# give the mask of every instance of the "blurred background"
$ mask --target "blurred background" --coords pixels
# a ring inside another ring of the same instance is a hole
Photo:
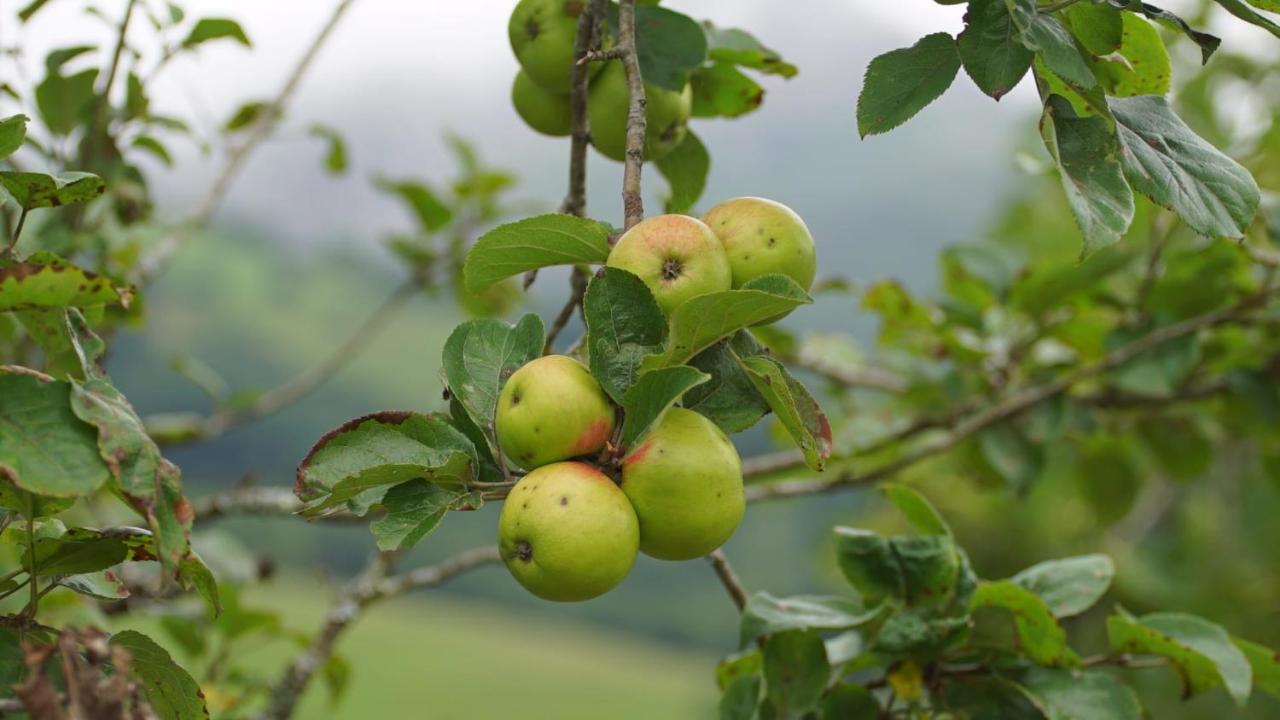
[[[515,177],[509,202],[523,214],[554,210],[565,192],[569,140],[537,136],[516,117],[508,96],[516,66],[505,33],[512,2],[409,2],[358,0],[304,80],[278,134],[252,156],[207,234],[186,245],[146,298],[147,324],[116,335],[109,371],[142,414],[208,410],[208,399],[173,367],[175,358],[198,358],[234,388],[270,388],[317,363],[381,304],[406,273],[385,241],[413,231],[414,217],[373,181],[410,179],[444,189],[460,169],[449,136],[473,143],[484,164]],[[794,79],[764,78],[765,106],[744,118],[694,123],[713,158],[701,209],[736,195],[760,195],[787,203],[804,217],[818,242],[820,276],[847,278],[855,287],[894,277],[923,298],[938,298],[940,250],[989,238],[1018,243],[1028,255],[1072,256],[1080,245],[1034,129],[1038,101],[1029,80],[997,104],[963,81],[906,125],[886,136],[858,139],[853,108],[869,59],[934,31],[960,32],[964,6],[837,1],[669,0],[664,5],[726,27],[745,27],[801,70]],[[347,694],[334,709],[313,686],[304,713],[310,717],[389,717],[412,713],[440,717],[708,717],[715,711],[714,660],[735,648],[737,615],[704,562],[666,563],[643,557],[620,589],[587,604],[552,605],[527,596],[498,566],[484,569],[438,590],[398,600],[369,614],[339,646],[354,670]],[[1125,530],[1092,534],[1083,522],[1055,534],[1042,526],[1062,488],[1013,499],[1007,489],[967,481],[955,466],[925,465],[918,477],[955,521],[981,575],[998,578],[1054,553],[1108,551],[1120,560],[1119,598],[1153,596],[1165,607],[1221,618],[1224,606],[1256,640],[1280,640],[1274,515],[1280,483],[1262,484],[1247,501],[1201,505],[1197,526],[1154,535]],[[439,349],[466,311],[449,291],[415,297],[359,358],[312,395],[279,413],[206,442],[167,448],[193,497],[225,489],[249,477],[259,484],[290,484],[296,464],[321,432],[375,409],[440,410]],[[254,49],[216,42],[176,61],[151,87],[151,109],[189,119],[197,138],[213,138],[242,104],[275,96],[297,57],[330,14],[330,2],[191,1],[188,14],[235,17],[253,40]],[[831,524],[887,524],[858,492],[754,506],[726,550],[748,588],[786,594],[839,590],[828,541]],[[276,578],[248,595],[255,603],[284,605],[288,628],[313,632],[334,586],[362,564],[375,546],[367,529],[252,518],[224,522],[217,528],[277,565]],[[218,152],[195,142],[173,144],[174,166],[147,165],[161,218],[178,219],[191,210],[220,166]],[[858,347],[840,344],[840,352],[873,354],[878,323],[853,294],[831,292],[784,322],[796,334],[852,333]],[[26,63],[37,63],[49,49],[94,38],[109,46],[113,29],[74,2],[52,5],[22,30]],[[408,568],[493,539],[498,507],[451,516],[402,563]],[[1265,68],[1276,58],[1274,38],[1185,1],[1167,4],[1227,39],[1224,44]],[[620,166],[593,153],[588,168],[588,215],[621,224]],[[1198,539],[1239,523],[1272,539],[1271,549],[1209,559],[1197,553]],[[514,310],[554,315],[565,299],[567,273],[545,272]],[[350,169],[339,177],[321,171],[325,146],[306,130],[319,121],[343,135]],[[1220,123],[1245,134],[1270,125],[1271,108],[1246,93]],[[768,424],[735,439],[744,458],[776,448]],[[1168,717],[1207,717],[1221,710],[1216,698],[1177,708]],[[645,168],[648,208],[660,208],[665,186],[653,168]],[[1198,50],[1180,38],[1171,43],[1189,79]],[[1176,557],[1146,558],[1142,543],[1177,546]],[[0,9],[0,44],[12,42],[11,9]],[[288,648],[263,647],[264,673]],[[1258,515],[1251,521],[1232,515],[1246,504]]]

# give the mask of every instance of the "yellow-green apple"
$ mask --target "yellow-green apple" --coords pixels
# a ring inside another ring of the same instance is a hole
[[[741,197],[725,201],[710,209],[702,218],[723,244],[729,259],[735,288],[762,275],[776,273],[787,275],[807,291],[812,285],[816,272],[816,257],[813,237],[801,217],[787,206],[775,201],[756,197]]]
[[[677,306],[694,296],[731,289],[732,279],[731,268],[722,244],[705,224],[696,218],[684,215],[668,214],[643,220],[622,235],[608,257],[606,264],[635,274],[647,285],[664,312],[669,313]]]
[[[574,49],[578,20],[588,0],[520,0],[509,19],[508,32],[510,44],[519,63],[532,80],[550,92],[567,95],[571,88],[570,75],[575,62]],[[588,71],[593,74],[601,68],[596,62]]]
[[[604,156],[619,161],[625,160],[627,118],[629,107],[629,93],[622,62],[610,62],[593,82],[588,95],[588,112],[593,146]],[[681,91],[673,91],[645,82],[646,116],[646,134],[643,160],[655,161],[665,156],[684,139],[692,107],[692,89],[687,83]]]
[[[571,115],[568,97],[549,92],[533,81],[525,71],[517,71],[512,88],[512,102],[518,114],[529,127],[540,133],[552,136],[565,136],[571,133]]]
[[[507,497],[500,515],[498,528],[500,555],[511,573],[522,586],[540,598],[557,601],[581,601],[601,595],[619,584],[629,572],[637,555],[639,532],[636,516],[627,498],[611,479],[592,466],[577,462],[560,462],[536,468],[518,482]]]
[[[732,536],[744,515],[745,503],[740,458],[732,442],[713,422],[691,410],[675,407],[667,410],[660,420],[624,458],[622,464],[622,490],[630,500],[640,524],[640,550],[651,557],[667,560],[686,560],[704,555],[719,547]]]
[[[547,355],[531,361],[512,374],[500,392],[496,416],[496,435],[505,456],[524,469],[532,469],[553,462],[601,451],[615,428],[615,410],[600,385],[581,362],[565,355]]]

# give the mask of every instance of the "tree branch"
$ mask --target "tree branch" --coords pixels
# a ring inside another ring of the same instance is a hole
[[[628,86],[629,106],[627,120],[623,184],[624,228],[629,229],[644,218],[643,200],[641,192],[641,174],[644,157],[644,147],[647,127],[645,90],[638,59],[635,34],[635,10],[636,0],[620,0],[619,11],[619,39],[615,49],[623,65]]]
[[[748,594],[740,580],[730,564],[722,549],[716,549],[706,557],[740,613],[746,606]]]
[[[571,71],[570,111],[571,115],[571,142],[568,191],[560,211],[569,215],[584,216],[586,208],[586,156],[590,138],[590,130],[587,109],[590,69],[586,63],[576,62]],[[580,15],[575,40],[574,57],[581,61],[599,45],[600,20],[604,10],[604,0],[591,0]]]
[[[419,568],[398,576],[390,576],[391,558],[389,553],[380,553],[372,560],[363,573],[347,586],[329,611],[324,625],[309,647],[296,657],[272,690],[270,705],[264,717],[273,720],[282,720],[291,716],[299,699],[316,672],[320,671],[331,656],[338,639],[362,613],[369,606],[383,599],[401,594],[413,589],[436,587],[469,570],[498,562],[500,557],[496,546],[483,546],[464,551],[436,565]]]
[[[965,417],[954,424],[948,432],[931,438],[892,461],[865,472],[847,472],[830,479],[807,479],[755,485],[747,489],[747,501],[753,502],[831,492],[855,486],[871,484],[896,474],[924,460],[950,450],[962,441],[997,423],[1016,416],[1040,403],[1065,392],[1077,384],[1119,367],[1140,355],[1177,339],[1238,319],[1264,302],[1276,290],[1269,287],[1233,305],[1154,330],[1095,361],[1082,366],[1050,382],[1024,389],[1000,402]],[[787,468],[773,467],[774,472]]]
[[[245,131],[245,139],[229,153],[221,170],[202,199],[188,218],[172,231],[139,265],[138,283],[143,283],[157,274],[194,231],[206,225],[237,177],[251,153],[268,137],[278,124],[301,81],[340,21],[355,0],[339,0],[331,15],[292,70],[278,94],[258,115],[256,119]]]

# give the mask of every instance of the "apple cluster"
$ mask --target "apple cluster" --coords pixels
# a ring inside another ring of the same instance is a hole
[[[631,448],[614,448],[621,414],[586,366],[568,355],[547,355],[529,362],[511,375],[499,393],[495,431],[504,457],[528,472],[509,493],[499,519],[499,543],[502,559],[516,580],[533,594],[546,600],[579,601],[602,595],[622,581],[630,571],[639,552],[664,560],[689,560],[709,553],[731,538],[745,512],[741,460],[732,442],[719,427],[696,411],[671,406]],[[643,220],[621,235],[606,264],[631,272],[647,285],[665,314],[692,297],[738,287],[763,274],[782,273],[808,290],[817,271],[813,239],[800,217],[786,206],[771,200],[745,197],[724,201],[699,218],[670,214]],[[594,461],[617,451],[619,462],[600,464]]]
[[[521,0],[513,12],[508,25],[509,41],[520,66],[512,86],[512,102],[517,112],[530,128],[547,135],[566,136],[572,132],[569,100],[571,71],[575,62],[574,51],[577,22],[585,4],[584,0]],[[604,156],[619,161],[625,158],[626,124],[629,97],[624,68],[620,62],[598,63],[589,64],[588,71],[592,79],[588,95],[588,112],[592,145]],[[659,160],[684,140],[692,110],[692,88],[687,84],[678,92],[646,82],[645,87],[647,128],[644,155],[647,160]],[[604,47],[612,43],[605,32]]]

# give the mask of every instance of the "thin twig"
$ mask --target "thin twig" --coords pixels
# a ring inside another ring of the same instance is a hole
[[[553,322],[547,334],[543,350],[543,355],[550,354],[553,350],[555,341],[571,319],[575,310],[581,307],[587,286],[588,274],[581,268],[575,266],[572,270],[570,282],[571,286],[570,296]]]
[[[306,650],[296,657],[272,691],[270,706],[264,717],[274,720],[281,720],[290,717],[299,699],[316,672],[322,669],[332,655],[337,640],[367,607],[383,599],[402,594],[412,589],[436,587],[467,571],[498,562],[500,558],[497,546],[483,546],[464,551],[436,565],[419,568],[397,576],[388,576],[391,561],[387,553],[381,553],[373,559],[364,572],[347,586],[332,607],[321,630]]]
[[[6,247],[5,254],[10,256],[15,255],[15,248],[23,230],[28,211],[24,206],[20,212],[19,219]]]
[[[615,48],[624,67],[628,88],[629,105],[627,117],[623,186],[624,228],[629,229],[644,218],[644,210],[641,189],[641,175],[644,158],[644,147],[647,127],[645,90],[637,53],[635,25],[635,10],[636,0],[620,0],[618,44]]]
[[[568,190],[561,207],[561,213],[583,216],[586,210],[586,156],[590,138],[589,118],[587,111],[587,99],[590,76],[589,66],[582,62],[576,62],[571,71],[571,88],[569,100],[571,123],[571,141]],[[592,0],[580,14],[575,41],[574,57],[583,60],[599,43],[600,23],[604,10],[604,0]]]
[[[139,282],[143,282],[156,275],[194,231],[206,225],[228,191],[250,155],[268,137],[279,122],[301,81],[340,21],[355,0],[339,0],[331,15],[292,70],[278,94],[258,115],[256,119],[245,131],[245,139],[229,153],[220,171],[204,196],[187,219],[171,232],[140,265]]]
[[[739,578],[733,569],[722,549],[717,549],[706,556],[722,584],[740,612],[745,608],[748,598],[748,594]]]

